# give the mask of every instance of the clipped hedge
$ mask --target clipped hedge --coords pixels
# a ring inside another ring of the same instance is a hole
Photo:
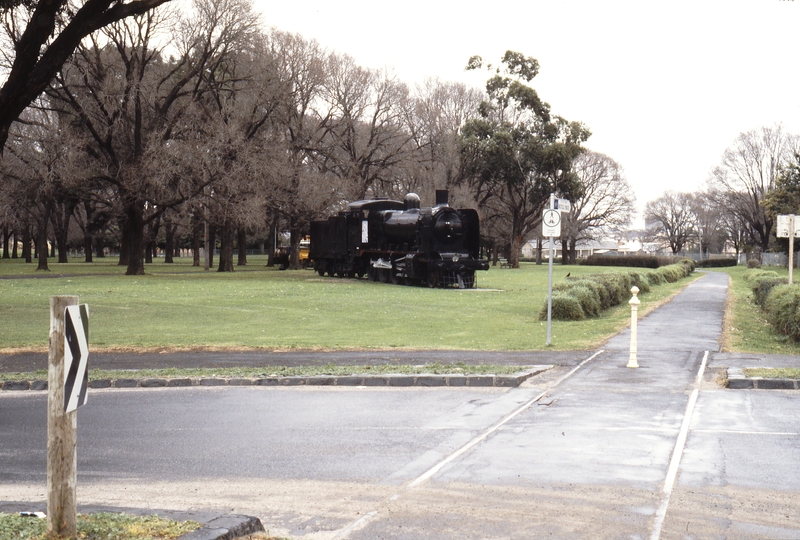
[[[800,286],[793,284],[780,284],[771,288],[766,297],[762,305],[766,315],[767,319],[776,330],[796,341],[800,341]]]
[[[788,278],[783,278],[779,276],[777,272],[768,270],[752,269],[745,273],[745,279],[748,283],[753,293],[753,299],[755,303],[763,308],[766,300],[771,291],[774,287],[788,283]]]
[[[616,255],[618,256],[594,255],[587,257],[583,264],[591,266],[618,266],[642,268],[650,268],[655,269],[662,265],[659,262],[658,257],[654,256],[644,256],[640,255],[632,256]]]
[[[552,300],[552,318],[556,320],[580,320],[585,318],[585,314],[578,299],[571,295],[563,291],[553,291]],[[547,303],[546,301],[540,313],[540,320],[547,320]]]
[[[677,256],[628,255],[591,255],[582,262],[583,265],[596,266],[608,266],[621,267],[644,268],[656,269],[661,267],[675,264],[687,259]]]
[[[681,260],[679,263],[653,270],[608,274],[592,274],[570,278],[553,286],[552,317],[557,320],[578,320],[599,315],[602,311],[628,301],[631,295],[630,290],[635,285],[643,293],[649,292],[653,286],[676,281],[691,274],[694,270],[694,264],[689,260]],[[547,316],[547,299],[539,313],[540,320],[546,320]]]

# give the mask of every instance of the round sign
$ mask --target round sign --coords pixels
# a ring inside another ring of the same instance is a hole
[[[558,227],[560,223],[561,219],[559,210],[548,209],[544,211],[543,218],[544,224],[548,227]]]

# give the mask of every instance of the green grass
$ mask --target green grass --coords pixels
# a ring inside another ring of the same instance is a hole
[[[132,516],[127,514],[107,513],[77,515],[78,538],[82,540],[162,540],[173,539],[199,528],[201,524],[191,521],[178,522],[155,516]],[[49,538],[46,531],[46,520],[33,517],[25,517],[14,514],[0,513],[0,539],[45,540]]]
[[[743,371],[745,376],[749,378],[756,377],[771,379],[800,379],[800,368],[745,368]]]
[[[491,364],[469,365],[463,363],[447,364],[434,363],[423,365],[395,365],[391,364],[365,365],[285,366],[223,368],[174,368],[123,370],[102,370],[94,369],[89,371],[89,380],[140,378],[208,378],[212,377],[233,378],[252,378],[300,376],[308,377],[325,375],[344,376],[354,375],[415,374],[456,374],[473,375],[480,374],[509,375],[523,370],[525,366],[513,365],[497,365]],[[8,373],[0,373],[0,381],[48,380],[48,374],[45,369],[32,372]]]
[[[747,352],[773,354],[800,355],[800,344],[794,342],[786,336],[776,332],[767,320],[764,313],[752,300],[753,296],[749,284],[745,281],[744,276],[747,269],[743,266],[708,270],[727,273],[731,277],[723,340],[723,351],[730,352]],[[788,276],[788,269],[777,267],[765,267],[765,269],[774,270],[782,276]]]
[[[493,268],[478,275],[478,290],[434,289],[388,285],[359,280],[321,278],[311,271],[282,271],[264,267],[264,257],[249,257],[250,264],[232,273],[207,272],[191,267],[189,259],[179,259],[175,266],[159,262],[146,266],[147,276],[126,276],[113,258],[99,263],[50,263],[54,272],[65,276],[48,279],[0,279],[0,350],[47,349],[50,295],[75,294],[90,307],[90,345],[93,350],[128,348],[168,348],[343,349],[382,348],[501,350],[545,350],[546,323],[537,318],[547,294],[547,265],[523,264],[519,270]],[[592,349],[629,323],[629,308],[625,303],[590,320],[552,322],[552,347],[561,350]],[[661,286],[642,297],[641,313],[686,286],[693,278]],[[570,272],[573,276],[601,272],[624,272],[630,269],[556,265],[553,279],[557,284]],[[1,260],[0,275],[35,275],[35,264],[25,264],[15,260]]]

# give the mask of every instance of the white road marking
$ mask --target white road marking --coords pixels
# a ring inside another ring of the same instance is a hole
[[[604,350],[599,350],[590,357],[586,359],[551,385],[544,391],[537,396],[533,398],[505,417],[496,424],[466,444],[446,458],[418,477],[408,485],[408,489],[412,489],[429,479],[438,472],[445,466],[459,457],[481,442],[508,422],[547,395],[551,390],[559,385],[573,374],[584,365],[602,353]]]
[[[554,388],[558,386],[584,365],[605,351],[599,350],[591,356],[583,361],[556,381],[547,386],[546,390],[505,417],[499,422],[430,469],[408,485],[406,489],[412,489],[431,477],[443,467],[466,452],[516,416],[544,397]],[[370,520],[378,515],[378,510],[373,510],[358,519],[337,533],[331,540],[345,539],[349,533],[364,526]],[[383,502],[395,501],[399,498],[400,494],[394,494]]]
[[[699,392],[697,388],[693,389],[686,407],[682,424],[672,455],[665,480],[663,490],[664,495],[655,516],[654,527],[653,531],[651,535],[651,540],[659,540],[667,512],[671,496],[688,435],[689,427]],[[706,351],[702,361],[694,384],[699,384],[702,380],[709,353],[710,352]]]

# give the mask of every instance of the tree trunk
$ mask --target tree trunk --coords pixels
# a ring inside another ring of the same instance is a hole
[[[78,202],[76,199],[66,198],[61,198],[56,201],[54,210],[51,215],[51,219],[55,238],[55,242],[58,248],[58,263],[68,263],[67,245],[68,241],[70,221]]]
[[[126,275],[145,275],[144,266],[144,204],[138,201],[132,201],[127,204],[126,213],[126,228],[127,236],[126,241],[128,257],[128,261]]]
[[[48,225],[50,218],[51,209],[50,205],[45,205],[40,221],[38,229],[37,247],[38,257],[38,262],[37,271],[49,271],[48,262],[48,254],[47,235]]]
[[[93,237],[89,234],[85,234],[84,239],[85,263],[93,263]]]
[[[13,232],[13,236],[14,240],[12,244],[12,251],[11,258],[13,259],[17,259],[19,258],[18,251],[19,233],[19,229],[17,227]]]
[[[536,258],[536,263],[537,265],[541,265],[543,261],[543,257],[542,253],[543,249],[543,239],[540,235],[537,239]]]
[[[235,233],[234,228],[231,224],[226,222],[222,225],[220,233],[220,239],[221,243],[218,272],[234,272],[233,257],[233,249]]]
[[[267,267],[273,267],[275,263],[274,258],[275,252],[277,248],[276,241],[275,242],[279,220],[279,216],[274,216],[268,228],[269,232],[268,239],[268,256]]]
[[[104,248],[104,244],[102,236],[97,236],[94,243],[95,255],[96,258],[105,258]]]
[[[570,264],[574,265],[577,264],[576,241],[574,237],[570,239],[569,244]]]
[[[23,230],[22,239],[22,256],[25,260],[26,263],[31,263],[32,261],[31,238],[30,233],[30,225],[26,224]]]
[[[9,245],[11,233],[8,226],[3,226],[3,248],[2,259],[9,259],[10,257]]]
[[[237,231],[237,243],[238,257],[237,266],[244,266],[247,264],[246,247],[246,230],[243,228],[239,228]]]
[[[209,268],[212,268],[214,264],[214,257],[216,246],[216,227],[209,223],[208,228],[208,232],[209,240],[207,248],[209,253]]]
[[[203,221],[194,216],[192,219],[192,245],[193,261],[192,266],[198,267],[201,266],[200,259],[200,239],[203,234]]]
[[[510,267],[515,269],[519,269],[520,250],[522,243],[522,235],[517,233],[513,233],[511,239],[511,243],[510,250],[508,256],[508,262]]]
[[[289,268],[293,270],[297,270],[301,268],[299,257],[299,244],[301,239],[300,228],[294,225],[294,220],[292,220],[292,225],[290,228],[290,253]]]
[[[175,263],[173,259],[175,250],[174,240],[177,227],[175,224],[170,221],[165,220],[164,226],[165,228],[165,264],[170,264]]]

